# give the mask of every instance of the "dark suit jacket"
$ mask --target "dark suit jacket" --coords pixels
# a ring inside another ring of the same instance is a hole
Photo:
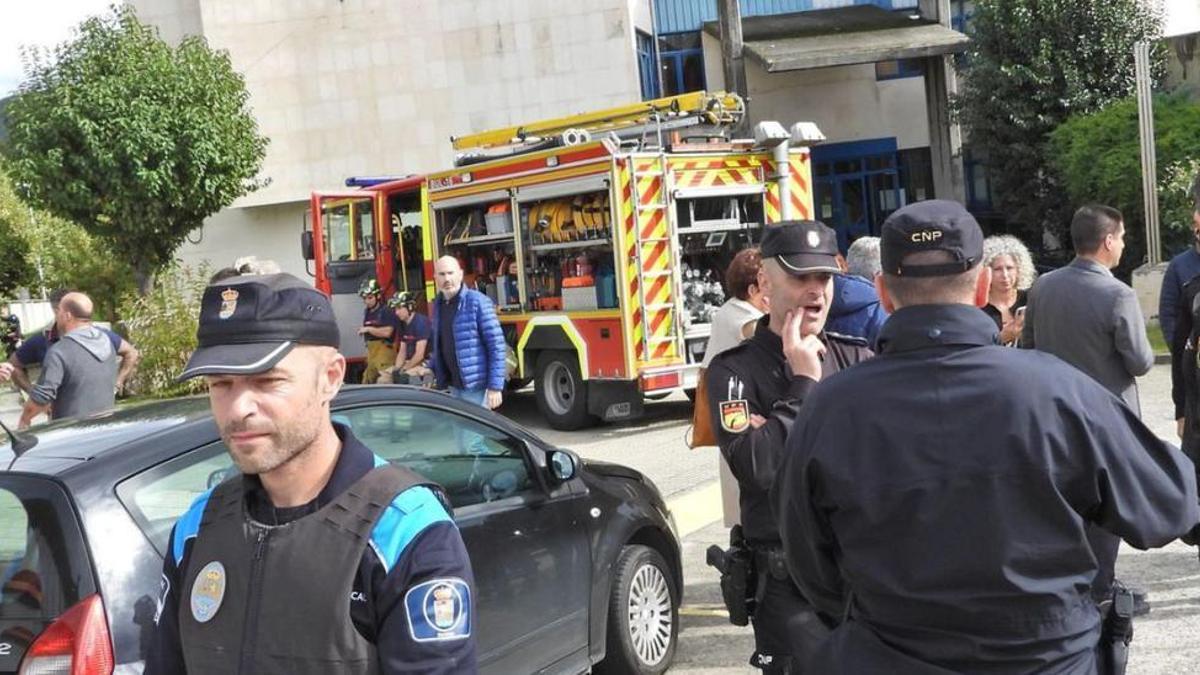
[[[1136,412],[1140,414],[1135,378],[1149,372],[1155,359],[1147,335],[1143,316],[1133,289],[1116,279],[1107,268],[1092,260],[1077,258],[1067,266],[1044,275],[1030,289],[1021,346],[1041,350],[1055,355],[1091,376],[1110,391],[1119,396]]]

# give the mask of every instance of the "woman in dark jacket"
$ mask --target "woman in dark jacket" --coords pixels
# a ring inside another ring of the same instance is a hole
[[[1000,331],[1000,342],[1007,346],[1015,346],[1019,340],[1023,325],[1027,291],[1037,277],[1029,251],[1021,241],[1010,235],[996,235],[984,240],[983,263],[993,271],[988,302],[982,310],[994,319]]]

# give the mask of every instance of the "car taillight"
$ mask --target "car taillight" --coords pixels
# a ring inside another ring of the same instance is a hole
[[[114,660],[110,635],[101,597],[94,594],[84,599],[66,611],[45,630],[34,642],[22,660],[18,675],[111,675],[114,668]]]

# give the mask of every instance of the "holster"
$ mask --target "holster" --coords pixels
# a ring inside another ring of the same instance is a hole
[[[740,525],[735,525],[730,532],[730,546],[726,551],[715,545],[708,547],[706,558],[706,563],[720,571],[720,585],[723,601],[728,612],[730,621],[733,625],[742,626],[748,625],[750,616],[753,614],[758,584],[754,553],[747,545]]]
[[[1103,675],[1124,675],[1128,664],[1129,646],[1133,637],[1133,621],[1134,599],[1132,592],[1118,581],[1114,581],[1110,599],[1101,604],[1099,608],[1103,617],[1100,647],[1098,657],[1098,671]]]

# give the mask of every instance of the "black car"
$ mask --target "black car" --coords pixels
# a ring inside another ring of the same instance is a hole
[[[587,672],[658,673],[668,668],[675,651],[682,584],[679,544],[670,515],[657,488],[637,471],[617,465],[579,460],[574,454],[548,445],[502,417],[438,393],[404,387],[348,387],[334,402],[334,415],[380,456],[423,474],[446,488],[472,560],[477,586],[477,640],[480,671],[506,674]],[[25,433],[38,439],[36,446],[16,456],[10,443],[0,447],[0,673],[139,673],[157,608],[162,559],[172,525],[197,495],[221,481],[234,469],[203,397],[126,407],[106,416],[48,424]]]

